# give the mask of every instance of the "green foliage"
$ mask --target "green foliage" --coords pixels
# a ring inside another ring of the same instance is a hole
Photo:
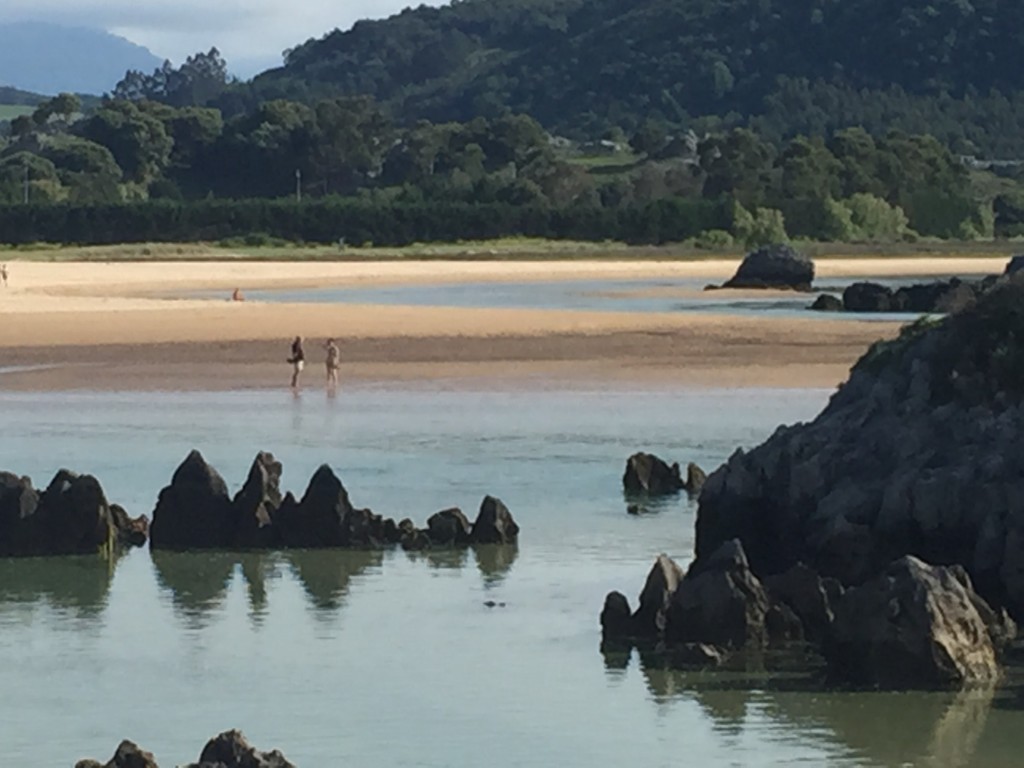
[[[734,205],[733,222],[733,233],[736,240],[748,248],[755,248],[776,243],[788,242],[784,214],[777,209],[758,208],[752,213],[745,208],[737,201]]]
[[[731,248],[734,244],[734,238],[728,231],[714,229],[701,232],[694,240],[694,244],[697,248],[709,250]]]
[[[908,231],[908,220],[901,208],[889,205],[885,200],[868,193],[853,194],[844,204],[850,212],[851,222],[854,228],[853,239],[872,241],[893,241],[901,239]]]

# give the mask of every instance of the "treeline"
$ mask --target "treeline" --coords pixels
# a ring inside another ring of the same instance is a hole
[[[125,242],[210,242],[230,240],[262,245],[274,238],[294,243],[401,246],[419,242],[492,239],[510,236],[598,241],[611,240],[645,244],[682,241],[708,231],[725,231],[733,226],[734,206],[730,200],[715,201],[668,199],[617,210],[583,206],[557,208],[507,204],[433,203],[384,203],[337,198],[301,202],[282,200],[206,201],[187,202],[159,201],[112,205],[43,204],[0,207],[0,229],[4,242],[21,245],[40,242],[85,245],[111,244]]]
[[[658,121],[646,120],[631,136],[612,134],[607,142],[627,162],[603,166],[598,158],[580,159],[577,149],[551,137],[537,121],[523,114],[461,123],[396,125],[377,102],[367,98],[330,98],[308,105],[283,99],[262,103],[255,111],[226,119],[216,108],[176,106],[148,99],[110,99],[83,117],[77,97],[63,93],[12,122],[13,135],[0,149],[0,205],[69,204],[73,209],[165,200],[178,203],[252,198],[310,200],[348,196],[359,210],[415,210],[453,203],[504,210],[518,207],[552,216],[567,210],[603,211],[592,238],[603,239],[620,230],[619,213],[643,210],[659,201],[696,203],[731,199],[738,208],[726,227],[708,227],[747,242],[766,228],[785,236],[829,240],[896,240],[922,236],[971,239],[1018,233],[1016,186],[1009,180],[999,192],[979,196],[961,159],[933,137],[893,131],[878,139],[862,128],[838,130],[825,137],[797,137],[779,144],[742,127],[704,135],[670,132]],[[247,219],[255,232],[270,231],[277,223]],[[502,228],[502,234],[516,233],[518,224]],[[80,240],[71,233],[60,240]]]

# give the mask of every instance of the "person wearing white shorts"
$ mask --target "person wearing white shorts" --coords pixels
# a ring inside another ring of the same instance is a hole
[[[293,365],[293,373],[291,382],[291,386],[294,390],[298,387],[299,377],[304,368],[305,356],[301,336],[296,336],[291,346],[291,355],[287,361]]]

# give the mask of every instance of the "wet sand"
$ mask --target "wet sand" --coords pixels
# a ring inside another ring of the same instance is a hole
[[[720,283],[734,272],[738,261],[578,261],[545,262],[129,263],[10,263],[10,287],[0,290],[0,390],[221,390],[286,386],[291,373],[285,360],[292,335],[304,335],[309,364],[302,380],[310,389],[323,385],[323,339],[334,336],[341,342],[343,381],[448,386],[601,386],[627,383],[640,386],[799,387],[835,386],[872,342],[897,334],[899,323],[840,320],[811,314],[805,319],[738,317],[707,313],[633,313],[429,307],[232,302],[227,299],[233,289],[501,281],[690,278]],[[1005,259],[826,259],[817,263],[819,280],[855,276],[985,274],[1003,271]],[[224,291],[224,300],[174,299],[197,291]]]

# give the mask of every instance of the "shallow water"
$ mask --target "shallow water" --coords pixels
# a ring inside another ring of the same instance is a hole
[[[808,317],[809,307],[820,292],[840,296],[853,279],[821,281],[813,293],[795,293],[781,298],[778,294],[763,297],[747,296],[739,298],[727,291],[717,291],[689,297],[665,295],[666,291],[702,291],[707,283],[706,279],[685,278],[649,280],[575,280],[544,282],[501,283],[465,283],[279,290],[255,290],[246,292],[249,299],[274,302],[361,303],[397,305],[545,309],[629,312],[700,312],[781,317]],[[865,320],[906,320],[915,317],[915,313],[833,313],[829,317]],[[884,277],[870,280],[895,288],[925,281],[920,277]]]
[[[237,490],[257,449],[270,449],[285,463],[284,486],[297,492],[322,461],[336,469],[357,505],[423,522],[431,512],[455,504],[472,514],[486,492],[506,501],[523,529],[519,547],[452,553],[291,552],[264,554],[165,554],[136,550],[112,567],[95,558],[0,560],[0,755],[5,765],[69,766],[85,755],[108,759],[121,737],[132,737],[168,765],[193,760],[208,736],[239,726],[258,747],[280,749],[299,766],[652,765],[1016,765],[1022,719],[1005,696],[996,707],[986,695],[824,693],[800,675],[667,672],[656,659],[601,657],[597,618],[605,593],[614,588],[636,596],[655,554],[664,550],[685,563],[692,549],[695,503],[682,496],[627,516],[620,483],[624,460],[637,448],[713,469],[737,447],[758,444],[780,423],[814,417],[829,395],[820,390],[486,392],[356,388],[330,399],[315,391],[296,398],[277,392],[158,394],[0,394],[0,467],[31,475],[42,486],[61,465],[97,474],[110,497],[136,514],[151,512],[157,492],[189,449],[197,446]]]

